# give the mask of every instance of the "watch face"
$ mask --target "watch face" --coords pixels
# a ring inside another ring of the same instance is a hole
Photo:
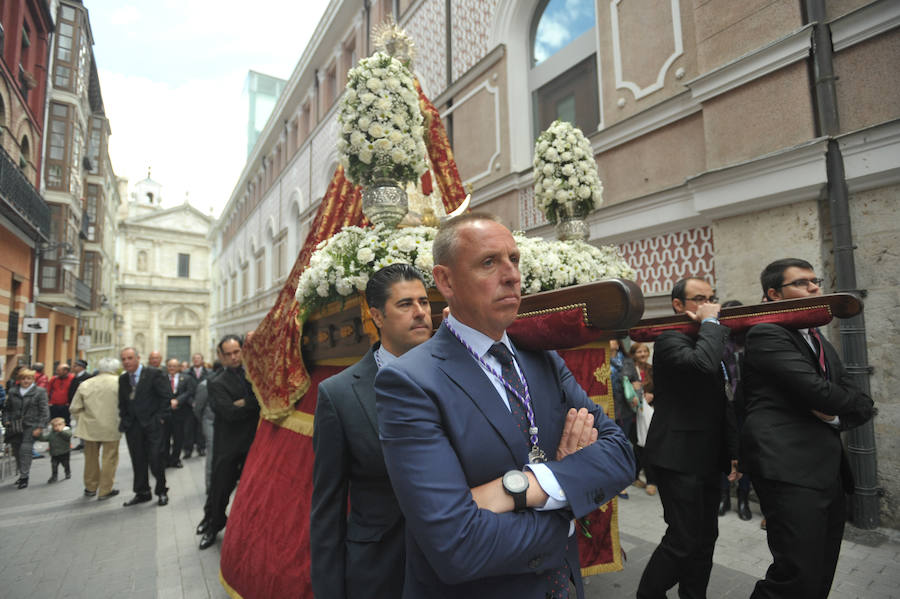
[[[523,472],[514,470],[506,473],[503,477],[503,485],[508,492],[514,494],[524,492],[528,487],[528,480],[526,476]]]

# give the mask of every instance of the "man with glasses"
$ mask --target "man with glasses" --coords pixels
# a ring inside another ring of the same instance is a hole
[[[760,324],[750,329],[746,340],[743,379],[747,415],[741,436],[741,469],[751,474],[767,524],[768,542],[774,561],[754,590],[752,598],[825,598],[829,594],[839,553],[845,521],[845,493],[853,492],[853,480],[840,438],[840,432],[866,423],[873,415],[873,400],[853,385],[833,346],[814,328],[796,330],[775,324]],[[821,295],[822,279],[817,278],[811,264],[803,260],[790,258],[774,261],[763,270],[760,279],[765,302]]]
[[[737,480],[737,435],[726,370],[722,362],[729,329],[718,322],[720,306],[709,283],[700,278],[690,277],[678,281],[670,294],[673,310],[700,323],[699,333],[696,339],[677,331],[668,331],[659,336],[654,346],[655,413],[647,435],[644,453],[646,461],[654,466],[667,530],[644,570],[637,593],[639,599],[664,599],[668,590],[678,583],[681,598],[705,598],[711,570],[714,547],[718,534],[718,507],[720,492],[720,472],[726,472],[730,480]]]

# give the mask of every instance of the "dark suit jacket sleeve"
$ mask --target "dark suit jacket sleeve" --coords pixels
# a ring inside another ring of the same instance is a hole
[[[375,385],[380,435],[387,468],[409,531],[440,579],[446,584],[457,584],[486,577],[533,573],[527,564],[536,555],[552,555],[555,548],[564,548],[568,536],[569,519],[558,511],[542,512],[527,510],[521,513],[497,514],[478,508],[472,497],[465,473],[443,424],[441,411],[435,400],[403,371],[391,364],[380,369]],[[545,562],[545,568],[562,565],[563,551],[558,551],[559,563]]]
[[[772,324],[761,324],[752,328],[747,335],[747,348],[753,347],[752,355],[757,369],[770,375],[773,383],[783,391],[782,396],[799,407],[808,410],[815,410],[860,424],[860,418],[864,422],[871,416],[872,400],[854,386],[833,349],[826,343],[826,355],[829,359],[828,366],[831,370],[833,381],[829,381],[820,374],[812,360],[797,343],[797,339],[792,337],[793,333],[780,326]]]
[[[190,406],[191,399],[194,393],[195,387],[195,381],[192,377],[182,374],[179,377],[178,393],[175,398],[178,403],[178,407],[180,408],[186,405]]]
[[[213,404],[213,410],[216,415],[226,420],[235,422],[247,419],[255,407],[258,411],[256,400],[250,393],[238,376],[228,372],[224,372],[208,383],[208,401]],[[241,407],[234,405],[235,400],[245,399],[245,405]]]
[[[314,422],[313,445],[315,454],[313,474],[313,488],[310,517],[311,578],[314,596],[318,599],[332,598],[346,599],[345,578],[346,563],[345,554],[345,542],[347,526],[347,506],[350,471],[350,455],[341,418],[327,390],[327,385],[320,384]]]
[[[562,359],[554,352],[549,352],[550,356],[568,407],[580,408],[585,407],[594,415],[598,438],[597,442],[559,461],[551,461],[547,463],[567,497],[575,517],[583,517],[604,504],[633,481],[635,468],[633,451],[630,443],[618,425],[604,414],[601,408],[588,397]]]
[[[161,370],[155,369],[152,378],[150,381],[152,395],[156,398],[160,416],[165,414],[171,412],[171,407],[170,400],[174,397],[168,377],[161,371]]]
[[[679,333],[663,333],[654,346],[654,362],[662,361],[677,368],[688,370],[693,373],[716,375],[721,371],[721,365],[729,332],[729,328],[710,322],[701,324],[696,342],[689,337]]]

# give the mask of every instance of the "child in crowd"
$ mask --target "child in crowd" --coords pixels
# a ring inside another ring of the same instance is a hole
[[[72,435],[72,430],[67,426],[63,417],[55,417],[50,422],[52,430],[47,432],[42,435],[41,439],[49,442],[49,447],[51,456],[52,474],[47,484],[56,482],[58,479],[58,468],[61,463],[63,465],[66,480],[71,478],[70,464],[70,457],[71,449],[70,442]]]

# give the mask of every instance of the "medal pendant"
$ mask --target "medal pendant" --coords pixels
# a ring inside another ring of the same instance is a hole
[[[529,463],[534,464],[539,463],[543,463],[547,461],[545,453],[543,452],[541,448],[537,446],[533,446],[531,450],[528,455],[528,459]]]

